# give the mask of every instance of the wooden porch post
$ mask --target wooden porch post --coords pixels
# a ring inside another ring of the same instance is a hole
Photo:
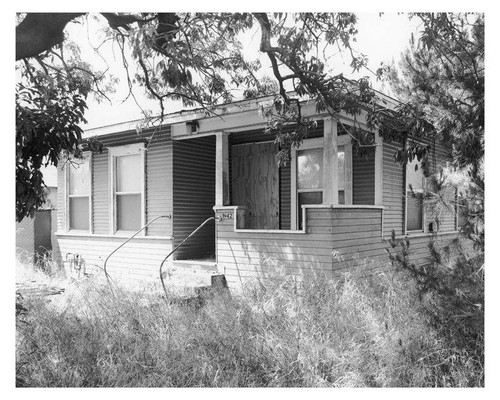
[[[383,192],[382,188],[383,172],[383,139],[378,132],[375,132],[375,141],[376,145],[375,154],[375,205],[383,205],[383,198],[382,196]]]
[[[229,134],[225,132],[216,132],[216,186],[215,205],[220,206],[229,205],[230,201],[229,196],[229,153],[228,138]]]
[[[338,204],[338,179],[337,156],[338,158],[337,149],[337,124],[331,117],[324,119],[324,135],[323,142],[324,146],[323,157],[323,204]]]

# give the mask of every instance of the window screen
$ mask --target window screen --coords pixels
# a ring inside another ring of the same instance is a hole
[[[89,208],[89,197],[69,197],[69,217],[70,229],[83,230],[89,230],[89,216],[88,212]]]
[[[117,203],[117,230],[136,230],[140,229],[141,219],[141,194],[123,194],[121,195],[117,195],[116,201]]]
[[[420,201],[408,195],[407,202],[407,231],[422,230],[423,228],[423,218],[422,205]]]
[[[338,149],[338,204],[345,204],[345,177],[346,173],[345,166],[345,146],[339,146]]]
[[[297,162],[298,180],[298,189],[322,189],[323,185],[323,149],[317,148],[319,149],[314,149],[302,150],[298,152]]]
[[[321,204],[323,199],[323,148],[315,148],[313,149],[307,149],[298,151],[297,156],[297,197],[298,223],[299,229],[302,229],[303,222],[302,219],[302,205],[311,204]]]
[[[142,178],[141,176],[143,169],[141,165],[142,159],[141,154],[120,156],[116,157],[116,184],[115,188],[116,202],[116,226],[117,230],[135,231],[141,229],[142,193]]]
[[[89,164],[88,160],[79,160],[68,163],[69,167],[69,195],[79,195],[88,196],[90,187],[90,177]]]
[[[116,192],[141,192],[141,184],[142,180],[140,174],[142,173],[141,162],[141,154],[135,154],[133,155],[129,155],[116,157],[116,174],[117,178],[116,185]]]
[[[422,192],[425,185],[425,178],[419,162],[415,158],[413,161],[407,164],[406,175],[407,188],[406,215],[406,229],[409,231],[423,231],[423,205],[421,201],[413,197],[411,189],[416,193]]]
[[[81,160],[73,160],[67,164],[69,169],[68,176],[68,197],[69,229],[89,231],[89,223],[90,189],[91,180],[90,173],[90,161],[88,157]]]

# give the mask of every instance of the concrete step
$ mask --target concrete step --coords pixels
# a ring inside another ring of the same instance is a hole
[[[175,260],[168,264],[164,274],[165,282],[166,286],[177,287],[193,288],[210,286],[212,281],[212,276],[218,274],[215,262],[211,261],[183,260]]]
[[[217,266],[215,261],[200,260],[174,260],[169,264],[169,268],[173,271],[187,271],[198,272],[217,273]]]

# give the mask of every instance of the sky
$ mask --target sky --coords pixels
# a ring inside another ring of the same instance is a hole
[[[410,21],[407,14],[388,13],[381,15],[377,13],[358,13],[358,33],[355,47],[359,52],[368,56],[370,71],[376,71],[382,62],[389,63],[393,60],[398,61],[401,53],[408,45],[411,33],[416,34],[418,29],[416,21]],[[110,67],[110,71],[121,80],[120,84],[115,85],[116,93],[109,96],[113,103],[106,101],[98,103],[91,98],[88,102],[89,108],[86,114],[87,123],[84,129],[92,128],[142,118],[142,111],[131,97],[123,103],[127,95],[124,71],[117,53],[108,48],[101,51]],[[89,40],[95,47],[99,41],[99,36],[90,34],[96,29],[89,29],[84,25],[73,24],[68,30],[71,39],[80,45],[84,58],[92,60],[92,63],[104,65],[89,45]],[[359,78],[366,75],[371,76],[372,84],[375,89],[387,92],[387,90],[367,69],[353,75],[348,54],[337,57],[338,61],[333,68],[336,73],[342,72],[346,76],[352,78]],[[254,59],[262,55],[258,50],[260,38],[260,33],[256,24],[255,29],[242,38],[246,59]],[[143,89],[137,87],[135,94],[142,108],[155,112],[159,112],[158,102],[146,98]],[[266,57],[260,57],[263,67],[261,74],[272,76],[270,65]],[[180,104],[170,104],[166,108],[166,113],[178,111],[182,108]],[[92,22],[96,28],[98,23]]]

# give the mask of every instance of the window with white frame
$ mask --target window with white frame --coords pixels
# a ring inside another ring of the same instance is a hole
[[[324,161],[323,138],[307,139],[302,144],[299,149],[293,150],[292,157],[292,227],[297,227],[302,230],[302,206],[306,205],[323,203],[323,195],[325,183],[323,180],[324,172]],[[350,153],[351,145],[348,137],[339,137],[337,140],[338,145],[337,150],[337,168],[338,204],[349,204],[352,199],[352,185],[347,184],[352,179],[351,158]]]
[[[346,175],[346,146],[339,146],[337,154],[338,174],[338,204],[346,204],[346,180],[347,182]]]
[[[337,175],[338,179],[337,184],[338,188],[338,204],[352,204],[352,147],[351,140],[349,135],[339,135],[337,138]]]
[[[110,148],[110,151],[111,193],[112,234],[119,232],[127,232],[139,230],[144,224],[144,150],[144,145],[142,143]]]
[[[69,230],[90,231],[91,221],[90,223],[91,214],[90,210],[91,204],[91,177],[90,173],[91,157],[90,153],[85,153],[82,159],[69,159],[66,165],[67,199],[67,226]]]
[[[302,205],[309,204],[321,204],[323,201],[323,148],[312,148],[308,149],[298,150],[296,156],[297,170],[297,194],[298,224],[299,228],[302,228]]]
[[[413,193],[417,194],[422,193],[425,186],[425,177],[421,166],[417,159],[415,159],[407,164],[406,169],[406,231],[424,231],[424,211],[422,201],[414,196]]]

